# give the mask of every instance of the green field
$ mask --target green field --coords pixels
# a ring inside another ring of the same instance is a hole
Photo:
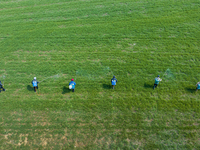
[[[200,149],[200,91],[195,91],[196,83],[200,81],[200,0],[194,0],[72,0],[0,0],[0,79],[4,82],[5,92],[0,92],[0,149],[4,150],[17,149],[39,149],[119,149],[177,149],[181,150]],[[31,83],[35,75],[40,82],[38,93],[34,92]],[[75,78],[76,86],[75,94],[67,88],[71,78]],[[153,90],[154,79],[158,74],[162,79],[157,88]],[[110,80],[114,74],[118,81],[114,91],[111,87]]]

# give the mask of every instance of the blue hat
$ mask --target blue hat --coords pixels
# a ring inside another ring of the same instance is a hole
[[[112,77],[115,78],[115,76]]]
[[[160,75],[157,76],[160,77]]]

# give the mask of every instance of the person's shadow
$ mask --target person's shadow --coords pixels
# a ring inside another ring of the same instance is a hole
[[[154,85],[150,84],[145,83],[144,86],[146,88],[152,88],[153,90],[153,86]]]
[[[71,90],[65,86],[64,85],[62,94],[69,93]]]
[[[196,91],[196,89],[195,88],[190,88],[188,87],[184,89],[190,93],[195,93]]]
[[[106,89],[111,89],[113,87],[109,84],[103,84],[103,88]]]
[[[28,85],[27,86],[27,90],[32,91],[34,90],[32,86]]]

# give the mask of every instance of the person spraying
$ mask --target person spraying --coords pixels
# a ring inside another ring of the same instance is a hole
[[[162,82],[162,80],[159,75],[155,78],[155,81],[153,89],[155,89],[158,85],[161,80]]]
[[[5,89],[0,80],[0,93],[2,89],[4,92],[5,90]]]
[[[72,89],[72,92],[75,92],[75,88],[76,82],[75,84],[74,79],[71,79],[70,83],[69,84],[69,89]]]
[[[200,90],[200,83],[199,81],[196,85],[197,89],[196,87],[196,91]]]
[[[111,80],[112,88],[114,89],[115,84],[116,85],[117,80],[114,75],[113,78]]]
[[[31,83],[32,83],[35,93],[37,88],[38,90],[38,85],[39,83],[36,79],[36,77],[34,77],[34,78]]]

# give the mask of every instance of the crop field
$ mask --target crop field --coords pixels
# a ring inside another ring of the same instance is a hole
[[[35,150],[44,149],[124,149],[130,150],[155,149],[165,149],[194,150],[200,149],[200,91],[196,91],[196,83],[200,81],[200,0],[194,0],[61,0],[0,0],[0,78],[6,90],[0,93],[0,149],[4,150],[19,149]],[[74,93],[68,89],[68,84],[73,77],[77,85]],[[35,94],[31,82],[35,76],[39,82],[39,88]],[[157,88],[153,91],[154,80],[159,75],[162,80]],[[111,78],[115,75],[118,81],[114,91],[111,86]]]

